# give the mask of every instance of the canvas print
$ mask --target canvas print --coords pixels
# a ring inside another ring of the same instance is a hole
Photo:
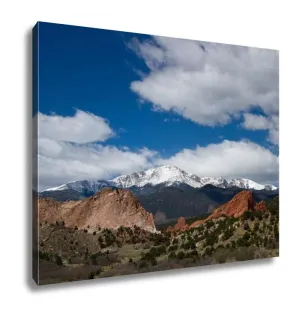
[[[110,277],[274,257],[279,256],[279,52],[275,50],[91,28],[39,22],[33,29],[33,234],[33,279],[40,285]]]

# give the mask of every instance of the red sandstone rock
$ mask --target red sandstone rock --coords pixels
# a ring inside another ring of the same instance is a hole
[[[240,217],[245,211],[250,210],[254,210],[254,205],[253,195],[251,191],[250,191],[245,190],[240,192],[236,195],[228,202],[216,209],[209,217],[209,219],[216,218],[217,218],[223,215],[227,216]]]
[[[186,223],[186,222],[184,217],[180,217],[177,222],[174,226],[175,227],[169,226],[167,229],[168,232],[172,232],[183,231],[187,230],[189,227]]]
[[[193,222],[190,226],[190,228],[196,227],[204,223],[207,219],[203,219],[205,220],[200,220]]]
[[[254,209],[256,211],[266,211],[267,209],[267,207],[264,201],[260,201],[259,203],[255,204]]]
[[[205,222],[212,219],[218,218],[222,216],[235,217],[239,217],[244,214],[245,211],[251,210],[255,210],[255,206],[257,207],[256,209],[260,209],[262,208],[264,203],[260,202],[259,204],[255,205],[254,201],[252,192],[247,190],[243,190],[236,195],[228,202],[216,209],[214,211],[209,217],[204,220],[200,220],[195,222],[190,225],[190,228],[196,227]]]
[[[95,229],[99,227],[106,228],[117,228],[121,226],[132,227],[135,225],[141,228],[152,232],[155,231],[155,226],[152,214],[148,213],[141,205],[132,193],[131,191],[122,189],[112,189],[108,188],[101,191],[89,198],[77,201],[57,202],[52,199],[39,198],[39,222],[48,221],[50,224],[56,222],[56,220],[65,222],[65,226],[70,227],[87,228],[88,226],[92,229]]]

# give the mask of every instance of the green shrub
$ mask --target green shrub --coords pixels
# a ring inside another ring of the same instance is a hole
[[[185,254],[185,253],[181,251],[177,254],[177,258],[180,260],[184,259],[186,255]]]
[[[60,266],[64,265],[63,264],[61,257],[57,254],[54,255],[56,265]]]
[[[101,269],[100,267],[95,273],[95,275],[99,276],[102,270]]]
[[[245,222],[244,226],[244,230],[246,230],[246,231],[250,229],[248,222]]]
[[[90,272],[88,276],[88,279],[94,279],[95,273],[94,272]]]
[[[147,262],[144,260],[140,262],[142,263],[139,264],[139,268],[144,268],[148,266]]]
[[[168,255],[168,259],[173,259],[177,257],[175,253],[176,252],[172,252]]]
[[[151,261],[151,265],[154,266],[158,265],[157,264],[157,262],[155,258],[154,257]]]

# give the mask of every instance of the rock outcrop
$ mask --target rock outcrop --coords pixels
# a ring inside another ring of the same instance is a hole
[[[256,205],[254,201],[252,191],[245,190],[240,192],[236,195],[228,202],[216,209],[214,211],[209,217],[204,220],[200,220],[196,221],[190,225],[190,228],[196,227],[205,222],[212,219],[218,218],[222,216],[233,217],[239,217],[243,215],[245,211],[266,211],[267,209],[265,202],[262,201],[257,204]]]
[[[104,228],[110,228],[114,229],[121,226],[132,227],[135,225],[145,230],[153,232],[155,231],[155,226],[152,214],[148,213],[141,205],[130,190],[107,188],[97,193],[93,196],[83,200],[77,201],[57,202],[53,199],[39,198],[39,222],[45,222],[54,223],[57,221],[65,221],[65,226],[69,227],[88,228],[95,229],[99,227]]]
[[[180,217],[177,222],[173,227],[171,226],[170,225],[167,229],[168,232],[172,232],[183,231],[187,230],[189,227],[186,222],[185,219],[186,218]]]
[[[228,202],[216,209],[208,218],[209,219],[217,218],[224,215],[224,216],[235,217],[239,217],[246,211],[250,210],[254,210],[255,203],[254,202],[253,195],[251,191],[250,191],[245,190],[240,192],[236,195]]]
[[[267,209],[267,207],[264,201],[260,201],[259,203],[255,204],[254,209],[256,211],[266,211]]]

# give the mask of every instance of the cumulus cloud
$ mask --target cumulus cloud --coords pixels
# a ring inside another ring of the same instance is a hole
[[[105,146],[97,144],[77,144],[51,140],[47,139],[39,139],[39,154],[38,158],[39,164],[39,191],[73,181],[80,180],[86,180],[108,179],[114,176],[122,174],[128,174],[150,168],[152,160],[156,156],[155,152],[145,148],[133,151],[128,148],[119,149],[113,146]]]
[[[79,110],[76,110],[75,116],[70,117],[66,117],[53,114],[54,115],[47,115],[40,113],[38,114],[39,130],[38,128],[39,137],[51,140],[81,143],[85,143],[99,141],[104,141],[114,135],[113,131],[110,127],[107,121],[103,118],[90,113]]]
[[[269,132],[268,139],[272,144],[277,145],[278,145],[279,141],[279,119],[278,115],[271,115],[267,117],[267,116],[251,114],[252,113],[246,113],[242,116],[244,116],[244,121],[242,125],[245,129],[252,130],[268,130]]]
[[[78,109],[73,117],[65,117],[57,115],[47,115],[39,113],[37,118],[39,127],[38,140],[39,191],[69,182],[84,179],[96,179],[109,178],[115,175],[132,173],[138,170],[142,170],[150,167],[151,161],[156,155],[156,153],[146,148],[138,149],[134,151],[126,147],[105,146],[98,143],[115,135],[113,130],[105,119],[90,113],[79,110]]]
[[[129,46],[138,56],[144,60],[149,69],[148,75],[137,81],[131,83],[130,88],[141,98],[155,104],[154,110],[174,111],[184,117],[202,125],[214,126],[219,124],[223,125],[230,122],[235,115],[250,111],[253,105],[259,105],[266,114],[278,114],[278,74],[279,70],[278,61],[278,51],[271,50],[229,45],[159,37],[154,37],[141,43],[138,39],[133,39]]]
[[[205,147],[198,146],[194,149],[185,149],[166,159],[158,159],[159,164],[167,164],[176,166],[188,172],[201,176],[224,177],[232,178],[239,177],[249,178],[257,182],[268,183],[278,183],[279,164],[278,157],[269,150],[249,141],[231,141],[225,140],[218,144],[210,144]]]
[[[278,180],[278,157],[267,149],[248,141],[242,141],[236,142],[225,140],[221,143],[217,144],[211,144],[205,147],[198,146],[194,149],[185,149],[168,158],[161,158],[157,152],[145,148],[134,151],[126,147],[119,148],[112,146],[105,146],[97,144],[77,144],[50,140],[48,139],[39,139],[39,180],[40,190],[60,185],[71,181],[82,180],[108,179],[121,174],[128,174],[150,168],[156,166],[167,164],[176,166],[190,173],[193,173],[199,176],[221,176],[230,178],[239,177],[249,178],[255,181],[263,183],[272,183],[277,184]]]

